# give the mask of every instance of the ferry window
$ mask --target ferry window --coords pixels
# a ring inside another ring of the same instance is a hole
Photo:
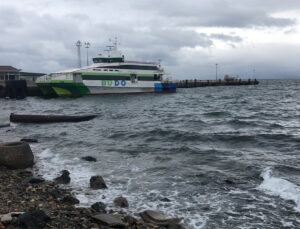
[[[104,69],[104,71],[108,71],[108,69]]]
[[[109,69],[109,71],[113,71],[113,69]]]

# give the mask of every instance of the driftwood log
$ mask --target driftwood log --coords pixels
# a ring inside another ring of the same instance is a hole
[[[43,123],[62,122],[76,122],[87,121],[92,119],[96,117],[98,115],[85,115],[79,116],[71,115],[73,116],[65,115],[33,115],[17,114],[11,113],[10,116],[10,122],[19,123]]]

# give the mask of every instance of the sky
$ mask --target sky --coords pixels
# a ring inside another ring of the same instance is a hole
[[[176,79],[216,79],[216,64],[218,64],[218,78],[223,78],[224,74],[237,75],[241,78],[300,78],[300,0],[0,0],[0,65],[10,65],[28,72],[37,72],[48,73],[78,67],[76,41],[89,42],[89,64],[92,57],[104,52],[106,46],[110,44],[109,40],[117,37],[120,44],[119,49],[125,56],[125,60],[161,61],[167,76]],[[87,50],[83,45],[81,49],[82,59],[82,65],[86,65]]]

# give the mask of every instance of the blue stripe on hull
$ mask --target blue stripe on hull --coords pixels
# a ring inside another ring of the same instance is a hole
[[[155,89],[155,92],[176,92],[176,83],[155,83],[154,85]]]

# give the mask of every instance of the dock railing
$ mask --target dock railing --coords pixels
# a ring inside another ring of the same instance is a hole
[[[190,88],[197,87],[216,86],[230,86],[249,85],[255,85],[259,84],[259,81],[251,79],[245,80],[240,79],[230,80],[220,80],[222,79],[216,80],[199,80],[196,79],[192,80],[180,80],[172,81],[176,83],[178,89],[179,88]]]

